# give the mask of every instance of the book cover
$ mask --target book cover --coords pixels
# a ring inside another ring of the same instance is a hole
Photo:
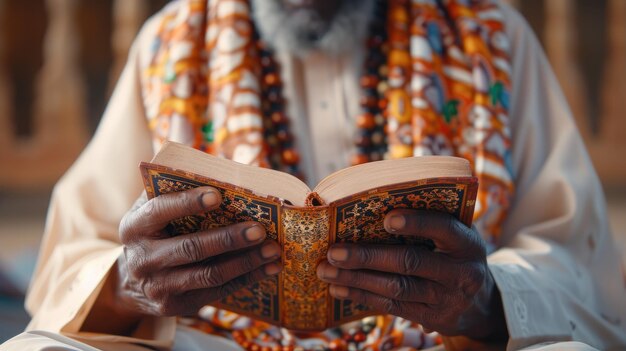
[[[328,292],[328,285],[317,278],[316,269],[319,262],[325,259],[329,246],[338,242],[351,242],[433,246],[430,242],[419,238],[388,234],[383,228],[383,219],[388,212],[397,208],[425,209],[449,213],[467,225],[471,225],[478,183],[475,177],[442,177],[389,185],[357,193],[327,204],[314,192],[307,195],[307,206],[293,206],[287,201],[277,197],[257,194],[253,190],[218,181],[189,172],[151,163],[142,163],[140,167],[149,199],[169,192],[180,191],[207,185],[215,187],[220,191],[223,201],[219,209],[173,221],[168,226],[167,230],[174,236],[245,221],[257,221],[265,227],[268,239],[278,241],[283,251],[281,258],[284,269],[277,275],[240,290],[213,305],[293,330],[308,331],[321,330],[367,316],[372,313],[368,307],[345,300],[334,299]]]

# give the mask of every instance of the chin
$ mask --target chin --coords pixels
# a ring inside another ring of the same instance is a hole
[[[351,50],[364,42],[365,36],[374,11],[374,0],[338,0],[339,4],[334,14],[328,19],[324,19],[317,10],[311,7],[303,7],[287,9],[281,0],[251,0],[252,15],[261,38],[276,50],[288,52],[298,56],[303,56],[313,51],[320,51],[332,55],[338,55]]]

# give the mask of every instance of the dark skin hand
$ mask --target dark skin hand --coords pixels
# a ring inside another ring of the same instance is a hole
[[[112,306],[118,316],[124,316],[127,320],[137,320],[141,315],[174,316],[195,314],[202,306],[220,299],[243,287],[280,272],[282,268],[279,263],[280,247],[275,241],[265,241],[265,229],[257,222],[245,222],[184,235],[170,237],[164,229],[171,220],[212,210],[218,207],[221,201],[219,193],[212,187],[202,187],[186,191],[163,195],[148,201],[141,201],[125,215],[120,226],[120,237],[124,247],[124,253],[117,262],[118,270],[112,290],[116,304]]]
[[[437,248],[433,251],[419,246],[343,244],[333,245],[328,253],[328,261],[321,262],[317,269],[318,278],[330,284],[330,294],[337,298],[347,299],[370,306],[380,313],[396,315],[421,324],[427,329],[437,331],[446,336],[462,335],[473,339],[490,340],[506,340],[508,336],[500,295],[486,262],[486,248],[478,233],[447,214],[404,209],[391,211],[385,218],[384,227],[389,233],[430,238]]]

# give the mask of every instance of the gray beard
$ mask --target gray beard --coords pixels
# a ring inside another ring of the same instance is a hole
[[[252,16],[262,39],[277,51],[286,52],[302,57],[313,51],[319,51],[331,55],[337,55],[354,50],[358,46],[363,45],[365,36],[374,11],[374,0],[343,0],[337,12],[330,21],[324,21],[316,11],[311,9],[302,9],[291,13],[285,9],[280,0],[251,0]]]

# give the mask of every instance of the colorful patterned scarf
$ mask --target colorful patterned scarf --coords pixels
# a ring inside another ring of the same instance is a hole
[[[456,155],[470,160],[480,184],[475,213],[475,225],[492,250],[496,245],[514,191],[510,155],[509,97],[511,69],[508,56],[509,47],[500,10],[493,0],[388,0],[387,26],[389,35],[395,44],[388,51],[388,87],[384,94],[387,102],[385,109],[388,157],[395,158],[423,155]],[[260,77],[261,67],[249,3],[245,0],[183,0],[163,10],[161,22],[141,83],[146,113],[156,149],[166,140],[182,142],[210,153],[244,163],[268,167],[268,148],[263,136],[268,116],[263,116]],[[379,331],[378,342],[401,328],[422,332],[416,325],[383,316],[380,321],[387,329]],[[220,311],[213,311],[212,325],[220,324]],[[245,328],[261,325],[246,318]],[[233,328],[233,322],[219,328]],[[422,335],[417,341],[426,342]]]

